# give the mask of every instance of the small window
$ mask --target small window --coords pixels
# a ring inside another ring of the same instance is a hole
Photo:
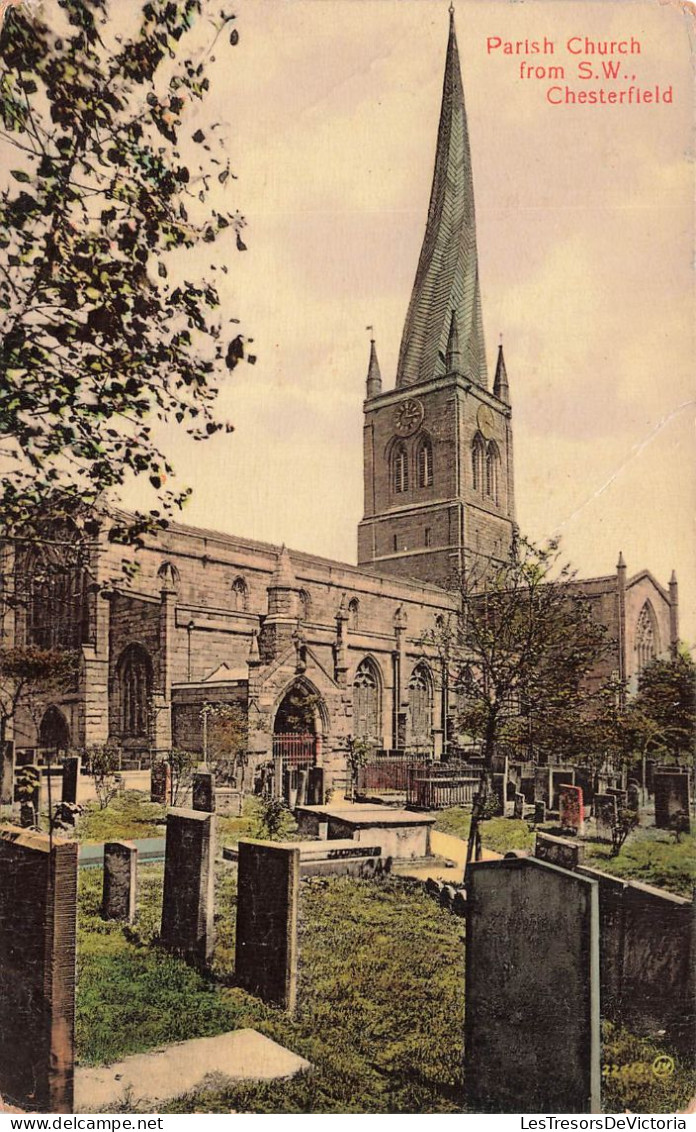
[[[305,590],[301,588],[299,595],[301,614],[302,620],[307,621],[311,617],[312,607],[312,602],[310,594]]]
[[[431,528],[426,527],[424,533],[424,544],[427,549],[431,546]]]
[[[499,502],[499,479],[500,457],[497,445],[491,441],[488,446],[486,454],[486,494],[493,499],[496,504]]]
[[[485,445],[481,434],[477,433],[473,440],[471,452],[472,464],[472,473],[473,487],[475,491],[483,492],[484,482]]]
[[[399,548],[398,545],[398,537],[395,533],[393,536],[393,548],[394,552],[397,552]]]
[[[240,576],[233,581],[232,587],[233,609],[239,612],[247,611],[248,606],[248,588],[244,579]]]

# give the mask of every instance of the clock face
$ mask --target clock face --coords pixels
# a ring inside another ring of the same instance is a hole
[[[395,414],[395,430],[397,434],[404,437],[413,434],[420,426],[424,417],[424,409],[422,403],[418,400],[413,398],[409,398],[398,407]]]
[[[492,439],[495,432],[495,417],[489,406],[481,405],[478,410],[477,415],[477,422],[479,430],[485,439]]]

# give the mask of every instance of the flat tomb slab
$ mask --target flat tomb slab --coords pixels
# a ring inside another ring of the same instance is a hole
[[[92,1067],[77,1067],[75,1074],[75,1112],[99,1113],[122,1100],[130,1089],[129,1106],[142,1101],[165,1102],[197,1088],[209,1074],[218,1074],[233,1080],[269,1080],[286,1079],[311,1068],[311,1063],[253,1029],[242,1029],[217,1036],[194,1039],[142,1054],[134,1055],[110,1066]]]
[[[320,807],[299,807],[296,812],[298,823],[302,832],[317,832],[320,824],[325,825],[329,841],[350,838],[362,844],[380,845],[382,856],[397,860],[427,857],[431,855],[430,836],[436,817],[401,809],[390,809],[380,806],[366,806],[338,807],[329,805]]]
[[[329,821],[333,819],[355,828],[405,826],[416,826],[431,827],[436,820],[436,816],[402,809],[393,809],[382,806],[372,806],[363,805],[343,808],[330,806],[314,807],[298,807],[296,811],[298,817],[316,815],[320,821]]]
[[[375,857],[380,855],[380,846],[364,845],[357,844],[353,839],[336,839],[329,842],[325,840],[311,840],[296,842],[282,842],[276,843],[285,847],[299,848],[301,862],[316,860],[335,860],[344,858],[365,857]],[[238,860],[239,852],[237,846],[223,848],[223,859],[233,861]]]

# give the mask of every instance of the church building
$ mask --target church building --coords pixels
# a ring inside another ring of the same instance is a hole
[[[16,643],[80,649],[80,678],[74,693],[46,701],[37,719],[21,713],[14,723],[17,747],[89,748],[110,743],[135,759],[176,748],[204,753],[205,704],[236,704],[248,725],[247,746],[254,764],[282,756],[288,766],[324,766],[327,785],[344,783],[349,739],[359,736],[381,750],[406,750],[441,758],[454,736],[453,712],[436,655],[422,644],[423,635],[458,605],[447,584],[474,560],[504,560],[515,530],[512,407],[515,387],[509,382],[501,346],[490,377],[484,339],[477,252],[472,167],[454,19],[451,14],[433,182],[424,239],[406,318],[394,384],[383,385],[374,340],[371,345],[364,400],[364,514],[358,528],[358,566],[278,546],[176,523],[132,553],[139,570],[128,581],[120,571],[123,548],[109,544],[105,523],[80,519],[47,535],[46,543],[16,551],[17,582],[27,595],[5,630]],[[646,570],[630,577],[621,557],[615,573],[578,583],[616,644],[600,675],[615,673],[630,681],[652,657],[669,655],[678,638],[676,578],[664,589]],[[80,568],[51,570],[51,560],[71,541],[81,544]]]

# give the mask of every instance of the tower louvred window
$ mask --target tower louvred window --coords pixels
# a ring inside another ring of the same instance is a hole
[[[395,493],[403,493],[407,492],[409,487],[408,458],[406,449],[403,445],[399,445],[394,451],[393,460],[393,484]]]

